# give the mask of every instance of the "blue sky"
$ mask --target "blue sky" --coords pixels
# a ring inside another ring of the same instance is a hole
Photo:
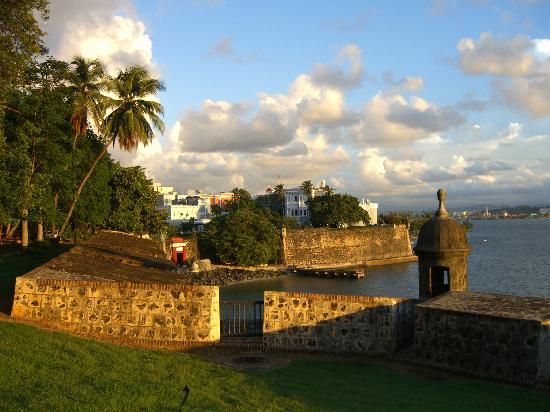
[[[48,44],[53,55],[66,59],[75,54],[101,58],[111,71],[132,63],[144,64],[164,80],[168,89],[158,97],[165,107],[166,131],[153,144],[134,153],[112,152],[123,164],[142,164],[153,179],[178,187],[218,191],[240,186],[258,194],[280,178],[288,186],[325,179],[339,191],[379,201],[381,209],[417,209],[431,206],[436,188],[447,187],[450,205],[550,203],[550,1],[426,1],[422,2],[296,1],[167,1],[126,0],[115,3],[104,0],[93,2],[53,0],[50,20],[45,27],[49,33]]]

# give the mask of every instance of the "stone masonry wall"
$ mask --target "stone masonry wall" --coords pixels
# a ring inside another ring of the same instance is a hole
[[[283,231],[282,242],[282,248],[283,260],[286,265],[293,265],[299,267],[320,267],[361,266],[376,263],[392,263],[416,259],[413,255],[408,231],[404,225],[391,226],[364,227],[341,229],[315,228],[287,229]]]
[[[543,322],[541,332],[539,340],[539,347],[538,370],[538,378],[542,380],[546,381],[550,383],[550,320]]]
[[[488,316],[439,310],[417,306],[416,311],[414,342],[414,355],[422,362],[487,377],[517,382],[533,382],[538,375],[539,351],[539,340],[541,329],[541,321]]]
[[[136,344],[141,346],[182,347],[198,346],[219,341],[219,291],[217,286],[196,286],[172,284],[123,283],[106,281],[69,280],[20,277],[16,281],[15,293],[12,311],[12,317],[39,324],[59,330],[100,339]]]
[[[400,347],[412,342],[415,300],[410,299],[354,296],[283,292],[266,292],[264,294],[264,344],[267,349],[278,350],[316,351],[342,353],[386,354],[394,352]]]

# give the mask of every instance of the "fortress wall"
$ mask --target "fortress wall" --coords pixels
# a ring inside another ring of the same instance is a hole
[[[531,382],[537,379],[540,360],[539,351],[541,347],[539,342],[541,331],[541,322],[536,320],[518,319],[424,308],[421,304],[416,309],[414,340],[414,356],[421,362],[490,378],[515,382]]]
[[[267,349],[278,350],[317,351],[331,353],[348,353],[381,354],[393,353],[399,348],[412,342],[414,326],[414,308],[417,300],[410,299],[358,296],[332,295],[284,292],[266,292],[264,294],[264,344]]]
[[[413,255],[408,231],[405,225],[391,226],[363,227],[355,227],[344,229],[314,228],[289,229],[283,230],[282,243],[283,260],[285,264],[300,267],[332,267],[355,266],[416,261],[416,256]]]
[[[171,284],[124,283],[112,281],[98,281],[51,279],[24,276],[17,278],[12,313],[12,317],[60,330],[90,337],[150,347],[186,347],[199,346],[219,341],[220,335],[219,320],[219,291],[217,286],[196,286]]]
[[[542,323],[540,338],[539,339],[539,346],[538,369],[538,375],[539,379],[544,380],[550,383],[550,319]]]

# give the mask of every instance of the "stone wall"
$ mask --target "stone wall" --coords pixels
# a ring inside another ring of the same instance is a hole
[[[45,279],[24,276],[17,278],[12,313],[12,317],[67,332],[107,340],[153,347],[186,347],[199,346],[219,341],[220,335],[219,320],[219,291],[217,286],[198,286],[171,284],[127,283],[108,281]]]
[[[541,380],[546,381],[550,383],[550,320],[549,320],[542,323],[541,331],[539,341],[538,371],[538,378]]]
[[[424,308],[420,304],[416,309],[414,344],[414,356],[421,362],[490,378],[515,382],[532,382],[540,375],[539,370],[539,352],[541,333],[541,322],[536,320],[517,319],[447,311]],[[550,340],[547,344],[547,351],[550,346]],[[547,356],[546,369],[549,360]]]
[[[415,300],[410,299],[336,295],[283,292],[266,292],[264,294],[264,344],[267,349],[276,350],[318,351],[330,353],[348,353],[385,354],[394,352],[399,348],[412,342]]]
[[[327,267],[364,266],[376,264],[393,263],[416,260],[416,256],[413,255],[408,231],[404,225],[391,226],[359,227],[340,229],[318,228],[283,229],[282,242],[282,257],[285,265],[300,267]]]

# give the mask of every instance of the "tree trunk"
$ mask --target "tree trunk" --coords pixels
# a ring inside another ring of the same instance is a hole
[[[41,241],[44,239],[43,234],[43,224],[42,220],[39,220],[37,224],[37,241]]]
[[[19,225],[19,221],[10,228],[11,227],[8,227],[6,234],[6,239],[11,239],[14,233],[18,227]],[[11,225],[7,225],[9,226]]]
[[[61,228],[59,233],[59,237],[62,237],[68,225],[73,213],[81,193],[87,181],[95,169],[98,163],[106,153],[109,146],[113,141],[111,138],[105,145],[103,149],[94,161],[91,166],[89,170],[81,182],[74,196],[70,207],[64,222]]]
[[[21,246],[24,247],[28,247],[29,245],[28,221],[28,211],[24,209],[23,213],[23,217],[21,220]]]
[[[54,207],[57,213],[59,193],[57,192],[55,192],[53,202],[54,200]],[[51,226],[51,236],[55,236],[56,229],[56,225],[55,221],[54,221]]]
[[[4,224],[0,223],[0,240],[2,239],[3,231],[3,225]]]

